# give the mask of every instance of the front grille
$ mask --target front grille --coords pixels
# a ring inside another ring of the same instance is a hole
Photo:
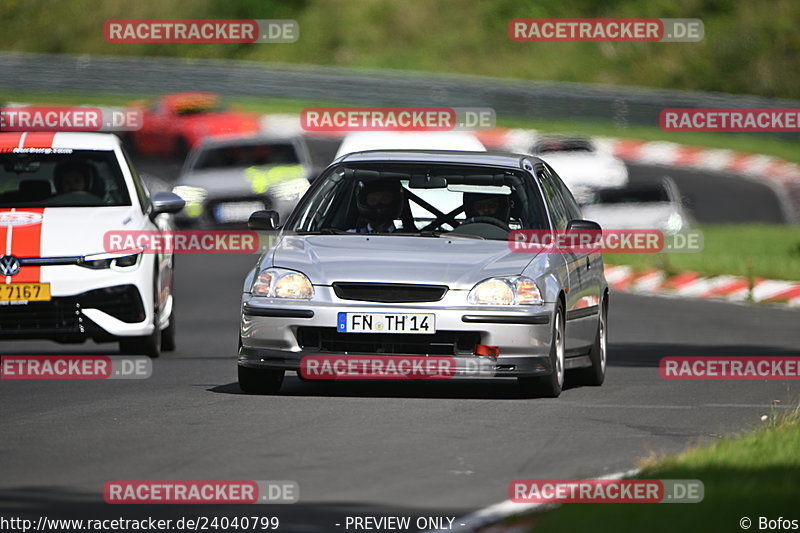
[[[430,335],[393,333],[389,334],[353,333],[340,333],[334,328],[312,327],[299,327],[297,331],[297,340],[302,349],[324,353],[342,353],[416,355],[442,355],[473,354],[476,345],[480,343],[480,333],[473,332],[440,331]]]
[[[30,302],[25,305],[0,305],[0,335],[60,333],[84,333],[84,323],[80,312],[84,308],[98,309],[126,323],[141,322],[145,317],[144,307],[138,289],[133,285],[124,285],[94,290],[74,296],[64,297],[55,297],[45,302]]]
[[[50,333],[82,333],[84,328],[80,316],[80,307],[76,302],[66,301],[66,298],[55,298],[48,302],[31,302],[26,305],[6,305],[0,306],[0,335],[9,334]]]
[[[447,291],[447,286],[433,285],[403,284],[384,283],[334,282],[333,289],[339,299],[388,303],[434,302],[442,299]]]

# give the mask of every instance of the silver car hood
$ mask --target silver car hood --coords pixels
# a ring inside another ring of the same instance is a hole
[[[262,267],[273,266],[300,271],[306,274],[315,285],[327,285],[339,281],[352,281],[431,284],[445,285],[453,289],[471,289],[477,282],[489,277],[521,274],[536,253],[511,253],[507,241],[466,239],[462,238],[364,235],[315,235],[311,236],[284,236],[267,256]]]

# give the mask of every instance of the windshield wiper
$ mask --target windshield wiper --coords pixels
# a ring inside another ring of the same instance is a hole
[[[296,233],[299,235],[347,235],[356,234],[356,233],[334,228],[324,228],[314,231],[302,231]]]
[[[464,234],[449,232],[433,231],[427,230],[429,231],[422,231],[417,235],[424,237],[441,237],[452,238],[450,237],[459,238],[486,240],[482,236],[470,234]]]

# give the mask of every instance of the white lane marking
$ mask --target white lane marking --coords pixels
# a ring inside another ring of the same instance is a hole
[[[470,514],[455,520],[463,529],[459,529],[460,532],[467,532],[474,531],[482,526],[496,522],[505,518],[526,512],[535,511],[540,511],[554,508],[559,505],[555,503],[516,503],[509,500],[505,500],[474,512]],[[598,477],[591,479],[620,479],[636,475],[639,471],[637,468],[632,470],[624,471]],[[434,533],[447,532],[451,530],[440,529],[427,531],[424,533]]]

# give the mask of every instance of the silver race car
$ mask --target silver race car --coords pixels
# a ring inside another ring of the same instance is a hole
[[[575,369],[585,384],[601,385],[605,377],[608,292],[600,253],[538,247],[533,251],[517,251],[508,238],[514,230],[564,232],[601,229],[596,223],[583,220],[580,209],[564,183],[537,157],[504,153],[406,150],[356,152],[336,159],[312,185],[279,232],[274,245],[266,251],[246,277],[243,290],[238,361],[239,385],[247,393],[277,393],[287,370],[300,371],[305,356],[448,356],[457,362],[457,376],[468,375],[478,362],[484,377],[516,377],[520,385],[532,394],[555,397],[562,392],[566,370]],[[250,228],[267,231],[278,229],[278,213],[259,210],[249,220]]]
[[[176,216],[176,223],[182,226],[209,226],[244,225],[253,211],[268,209],[275,210],[283,216],[288,215],[299,199],[308,188],[312,170],[310,157],[304,140],[300,137],[283,137],[261,134],[208,138],[190,153],[173,190],[186,201],[186,207]]]

